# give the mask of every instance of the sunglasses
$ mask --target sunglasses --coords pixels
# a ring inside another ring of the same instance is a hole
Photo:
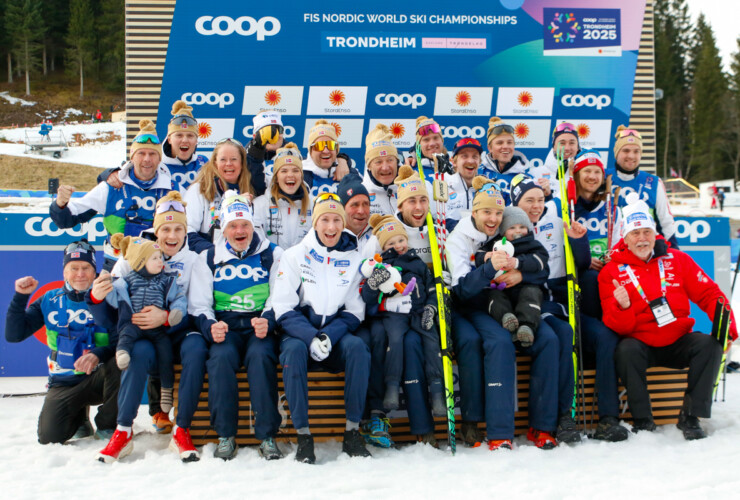
[[[160,140],[156,135],[152,134],[143,134],[135,137],[133,140],[134,143],[145,144],[153,144],[160,145]]]
[[[331,200],[341,203],[341,200],[339,196],[333,193],[327,192],[326,193],[322,193],[318,195],[315,199],[314,205],[318,204],[318,203],[326,201]]]
[[[476,139],[472,138],[463,138],[455,144],[455,149],[458,149],[465,146],[474,146],[481,147],[481,143]]]
[[[311,147],[316,149],[320,151],[327,149],[334,152],[337,148],[337,142],[332,140],[322,140],[314,143]]]
[[[632,129],[624,129],[618,132],[618,137],[620,138],[624,138],[629,136],[633,136],[639,138],[637,139],[642,139],[642,135],[636,130]]]
[[[184,128],[189,127],[193,127],[197,126],[197,121],[193,117],[186,115],[176,115],[171,119],[170,123],[173,124],[180,125]]]
[[[575,126],[571,123],[567,122],[563,122],[555,127],[553,134],[563,132],[570,132],[577,133],[577,130]]]
[[[480,188],[479,192],[481,192],[488,191],[492,189],[498,191],[500,191],[500,187],[495,183],[491,182],[484,185]]]
[[[88,242],[84,240],[73,242],[65,246],[64,253],[67,254],[78,251],[87,252],[95,252],[94,247]]]
[[[238,140],[231,138],[225,138],[218,141],[217,144],[218,145],[225,143],[231,143],[241,148],[245,147]]]
[[[498,125],[492,128],[492,135],[499,135],[503,133],[512,134],[513,136],[514,132],[514,128],[510,125],[502,124],[503,125]]]
[[[275,159],[287,156],[296,157],[301,157],[301,155],[299,151],[291,149],[285,149],[281,150],[276,154]]]
[[[276,125],[270,125],[259,129],[257,133],[260,137],[262,144],[275,144],[280,140],[280,136],[283,132],[283,127]]]
[[[156,214],[161,214],[170,211],[176,211],[181,213],[185,213],[185,207],[181,202],[177,201],[166,201],[159,204],[156,209]]]
[[[427,125],[422,126],[417,129],[417,134],[421,136],[425,136],[435,134],[441,134],[441,129],[438,123],[432,123]]]

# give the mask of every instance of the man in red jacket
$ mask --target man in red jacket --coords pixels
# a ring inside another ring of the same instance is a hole
[[[656,233],[656,227],[647,205],[633,193],[628,196],[623,212],[622,239],[615,248],[610,261],[599,274],[599,287],[603,308],[603,322],[622,337],[615,354],[617,372],[627,390],[629,407],[634,418],[633,432],[655,429],[647,387],[646,370],[652,366],[663,366],[675,368],[689,367],[688,384],[678,424],[686,440],[706,438],[698,417],[710,418],[713,389],[721,359],[722,349],[719,343],[710,335],[692,331],[695,321],[690,318],[690,300],[694,302],[712,319],[718,298],[726,298],[719,288],[687,254],[671,248],[664,238]],[[730,325],[730,334],[733,341],[738,336],[733,316]]]

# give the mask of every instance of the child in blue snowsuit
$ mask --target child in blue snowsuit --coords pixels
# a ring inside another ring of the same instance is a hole
[[[126,237],[119,233],[110,238],[112,245],[121,250],[124,257],[131,266],[132,272],[113,283],[113,292],[106,296],[106,301],[112,306],[118,308],[118,342],[116,350],[116,363],[121,370],[128,368],[132,349],[137,340],[147,339],[153,342],[157,355],[158,369],[162,386],[160,407],[166,414],[173,407],[174,367],[172,343],[166,328],[180,323],[187,313],[187,299],[177,284],[175,274],[163,272],[164,265],[161,250],[157,244],[147,239]],[[167,322],[160,327],[144,330],[132,323],[132,316],[148,306],[153,306],[169,312]]]
[[[415,289],[404,297],[394,287],[390,271],[380,264],[367,271],[369,275],[362,289],[362,296],[367,305],[367,313],[380,319],[372,324],[373,330],[382,327],[387,337],[387,347],[384,363],[386,388],[383,406],[388,412],[399,408],[399,391],[403,369],[403,338],[408,331],[414,330],[421,336],[424,354],[425,372],[429,385],[433,416],[443,416],[447,413],[442,380],[442,368],[439,333],[434,327],[434,319],[437,313],[435,288],[432,274],[427,266],[413,249],[408,249],[408,236],[402,224],[394,216],[375,214],[370,218],[370,224],[382,250],[382,263],[399,269],[402,284],[408,285],[415,278]],[[385,301],[389,288],[394,297]]]

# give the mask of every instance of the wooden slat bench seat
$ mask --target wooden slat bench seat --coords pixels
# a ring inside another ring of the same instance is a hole
[[[309,372],[309,418],[311,431],[317,441],[340,439],[344,431],[345,419],[343,394],[344,382],[343,374],[333,374],[325,372]],[[687,371],[657,367],[648,370],[648,388],[650,392],[655,422],[659,425],[676,423],[686,386]],[[243,369],[238,373],[239,399],[239,415],[237,441],[240,445],[259,445],[253,434],[253,414],[250,407],[249,390],[246,373]],[[517,362],[518,406],[515,415],[516,435],[526,434],[528,426],[528,409],[530,358],[519,355]],[[217,441],[218,436],[211,427],[208,406],[208,382],[207,377],[191,427],[191,435],[196,446]],[[579,398],[578,422],[582,421],[581,412],[582,404],[586,413],[586,425],[589,429],[597,420],[597,405],[594,397],[595,381],[595,370],[584,370],[585,395]],[[282,380],[282,369],[278,369],[279,410],[283,420],[278,439],[295,441],[295,431],[292,425]],[[393,439],[398,443],[415,441],[416,437],[410,434],[409,423],[404,411],[389,414]],[[621,418],[628,421],[632,418],[627,407],[625,388],[620,387]],[[446,439],[446,420],[436,418],[435,429],[438,439]],[[175,368],[176,375],[175,388],[175,409],[177,406],[177,389],[179,385],[181,366]],[[459,393],[456,392],[456,400],[459,407]]]

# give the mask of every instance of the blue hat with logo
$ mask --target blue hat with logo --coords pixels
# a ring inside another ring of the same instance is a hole
[[[510,190],[510,194],[512,205],[517,206],[519,202],[526,192],[536,188],[542,190],[542,188],[535,180],[535,179],[525,174],[518,174],[511,180]]]
[[[338,185],[336,193],[340,198],[343,205],[347,204],[352,197],[359,195],[364,195],[370,198],[367,188],[363,185],[361,177],[354,173],[350,173],[343,178]]]

